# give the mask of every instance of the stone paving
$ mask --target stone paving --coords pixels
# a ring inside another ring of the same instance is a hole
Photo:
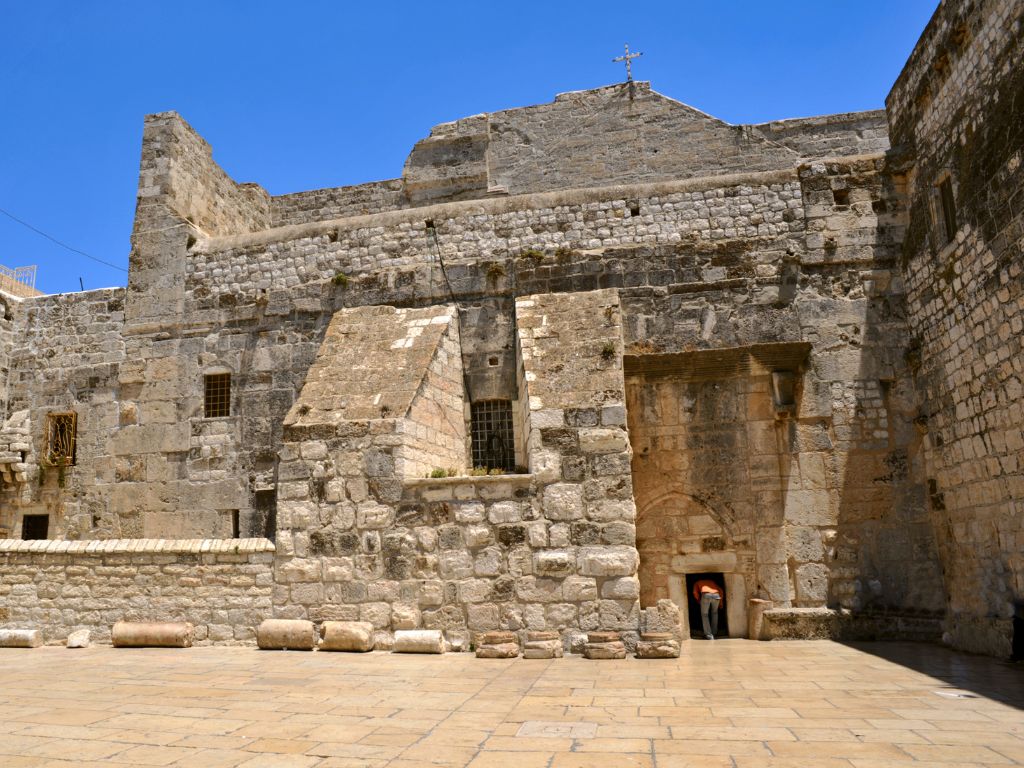
[[[576,656],[547,661],[477,659],[468,653],[431,656],[274,652],[222,647],[126,650],[101,647],[75,651],[57,647],[0,651],[0,766],[243,766],[250,768],[470,766],[474,768],[786,768],[906,768],[1024,765],[1024,668],[984,658],[961,655],[936,647],[899,643],[850,646],[826,641],[760,642],[722,640],[687,643],[679,661],[590,661]]]

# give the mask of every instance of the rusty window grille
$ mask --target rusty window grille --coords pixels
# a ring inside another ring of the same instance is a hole
[[[77,414],[73,412],[66,413],[50,413],[47,417],[47,430],[45,459],[47,464],[54,466],[69,466],[75,464],[76,454]]]
[[[515,460],[512,403],[508,400],[486,400],[471,404],[471,429],[473,466],[506,471],[513,471]]]
[[[211,374],[205,376],[204,414],[206,418],[216,418],[230,416],[230,399],[231,377],[229,373]]]

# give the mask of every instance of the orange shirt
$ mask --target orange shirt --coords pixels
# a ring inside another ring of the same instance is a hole
[[[724,596],[723,591],[714,581],[703,579],[695,583],[693,589],[694,597],[699,601],[704,593],[709,593],[718,594],[724,605]]]

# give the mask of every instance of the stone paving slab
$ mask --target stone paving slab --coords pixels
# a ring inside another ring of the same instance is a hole
[[[471,653],[436,656],[271,652],[233,647],[179,649],[0,649],[0,766],[37,768],[103,765],[304,768],[457,768],[917,768],[1024,765],[1024,668],[909,642],[847,645],[825,641],[761,642],[721,640],[686,643],[680,660],[590,661],[577,656],[545,661],[476,659]]]

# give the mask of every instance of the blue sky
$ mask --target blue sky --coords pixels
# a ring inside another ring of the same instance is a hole
[[[112,264],[127,268],[143,114],[173,109],[181,113],[213,146],[215,159],[237,180],[259,182],[272,194],[398,177],[409,148],[435,124],[477,113],[550,101],[559,92],[595,87],[624,80],[623,66],[610,63],[626,43],[645,54],[633,63],[635,79],[650,80],[655,90],[735,124],[879,107],[936,5],[936,0],[676,0],[672,2],[425,2],[227,1],[0,0],[0,207],[65,243]],[[50,293],[74,290],[124,284],[127,274],[71,253],[0,215],[0,264],[39,266],[38,288]]]

